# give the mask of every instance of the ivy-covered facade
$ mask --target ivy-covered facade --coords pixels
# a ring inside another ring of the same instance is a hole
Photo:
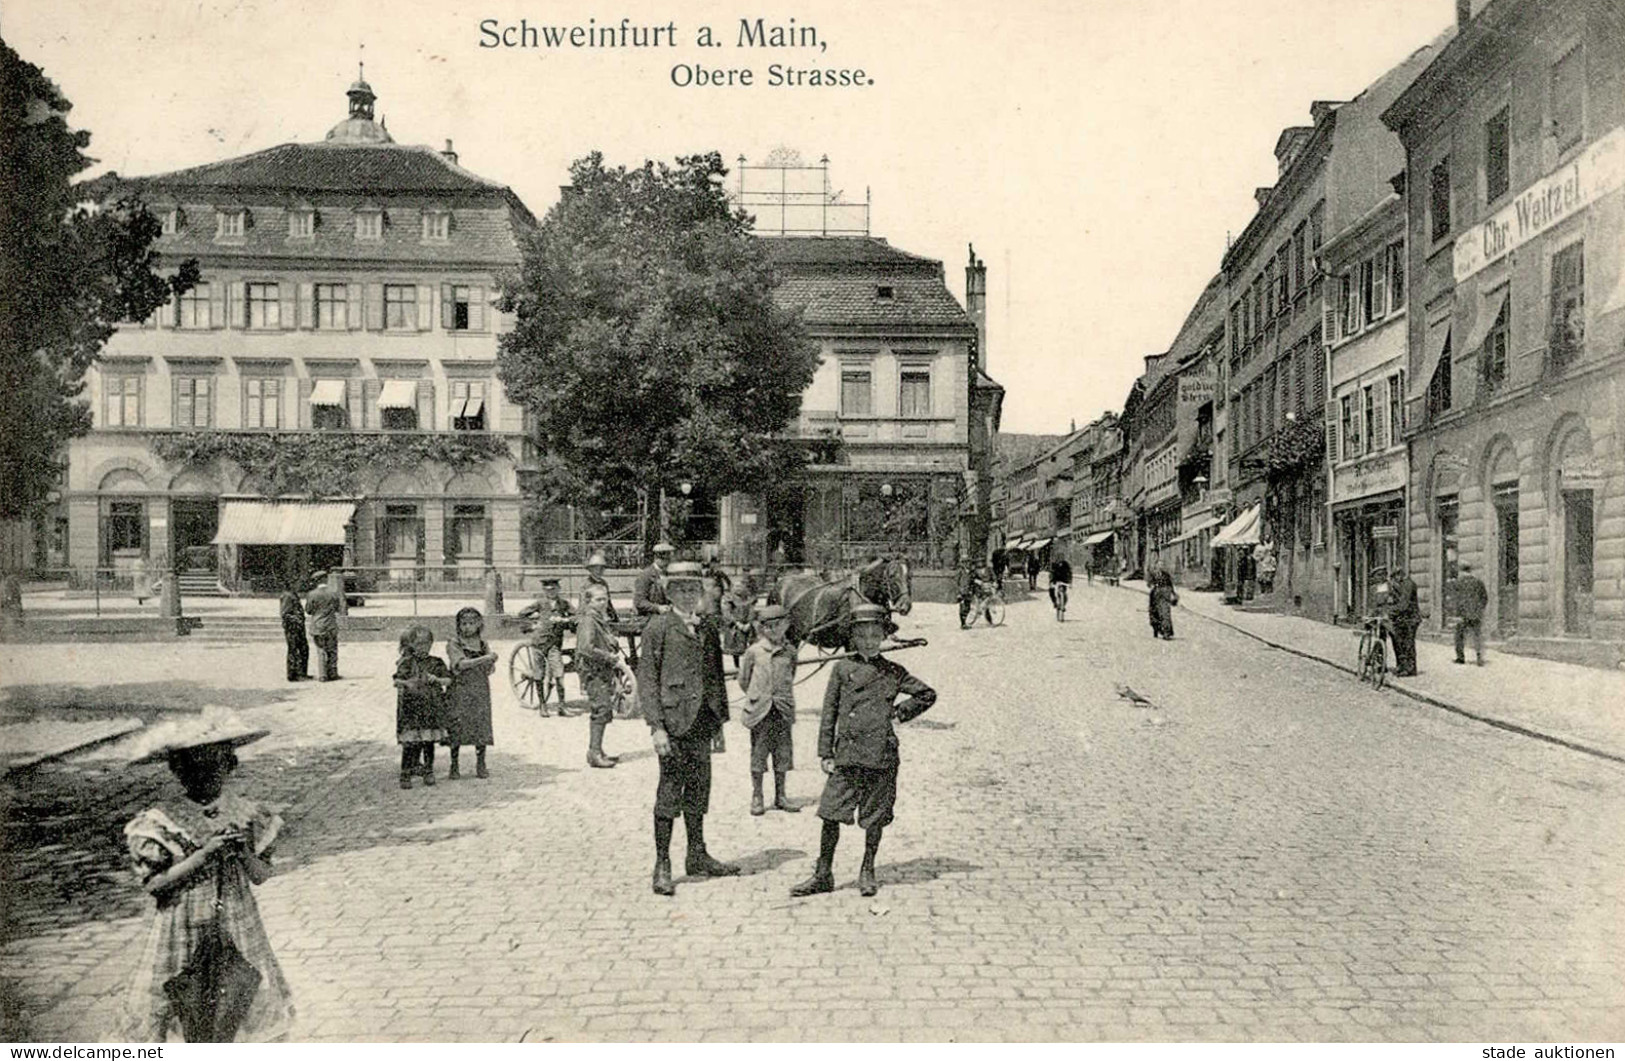
[[[397,144],[373,114],[374,93],[360,80],[348,90],[349,112],[320,142],[290,144],[169,174],[119,180],[114,194],[138,194],[165,226],[158,248],[169,263],[197,259],[202,282],[142,324],[122,327],[88,380],[95,429],[71,446],[64,510],[67,565],[79,570],[177,570],[193,591],[268,592],[303,581],[313,569],[342,564],[373,580],[477,579],[487,566],[519,563],[519,471],[526,458],[523,411],[506,401],[495,372],[497,339],[508,323],[491,305],[501,275],[519,262],[519,236],[535,219],[510,189],[461,168],[454,150]]]

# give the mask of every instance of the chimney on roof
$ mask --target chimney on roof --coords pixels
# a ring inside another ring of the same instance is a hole
[[[974,366],[985,371],[987,354],[987,335],[986,280],[987,272],[985,263],[975,255],[973,245],[968,245],[969,260],[966,269],[965,292],[966,309],[977,329],[977,349]]]
[[[458,164],[458,155],[453,148],[453,141],[448,137],[445,142],[445,149],[439,154],[450,163],[454,165]]]
[[[1273,191],[1273,186],[1255,188],[1254,196],[1259,208],[1262,209],[1267,203]]]
[[[1283,176],[1299,156],[1313,134],[1313,127],[1295,126],[1284,129],[1278,138],[1274,151],[1278,161],[1278,174]]]

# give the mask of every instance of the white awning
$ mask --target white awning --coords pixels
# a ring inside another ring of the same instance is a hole
[[[483,398],[478,396],[465,399],[453,399],[450,414],[452,418],[470,418],[480,416],[483,409]]]
[[[387,380],[384,384],[378,400],[378,408],[383,409],[415,409],[417,396],[417,382],[412,380]]]
[[[1100,544],[1112,538],[1115,532],[1113,531],[1107,531],[1094,534],[1087,537],[1080,543],[1085,546],[1092,546]]]
[[[315,381],[310,400],[311,406],[332,406],[343,407],[345,403],[345,381],[341,379],[321,379]]]
[[[1479,312],[1469,337],[1468,343],[1460,352],[1465,356],[1475,353],[1481,348],[1503,312],[1508,302],[1508,289],[1505,288],[1480,304]]]
[[[1221,523],[1219,518],[1215,516],[1210,516],[1198,522],[1173,539],[1171,543],[1178,543],[1192,538],[1204,531]]]
[[[355,504],[349,502],[276,501],[229,500],[222,503],[218,530],[213,543],[239,545],[345,544],[345,529],[355,513]]]
[[[1031,543],[1029,548],[1034,549],[1041,549],[1049,544],[1052,539],[1048,538],[1043,538]]]
[[[1223,528],[1210,543],[1213,547],[1254,545],[1261,542],[1260,527],[1261,505],[1255,504]]]

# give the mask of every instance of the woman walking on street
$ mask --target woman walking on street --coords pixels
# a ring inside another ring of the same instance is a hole
[[[250,887],[270,877],[269,853],[283,822],[264,806],[226,790],[226,779],[238,764],[236,748],[266,736],[267,730],[252,730],[222,709],[208,707],[200,717],[163,724],[144,734],[133,763],[164,760],[186,796],[143,811],[125,826],[124,837],[137,877],[157,903],[154,919],[121,1015],[120,1041],[163,1042],[175,1034],[189,1041],[267,1041],[286,1035],[294,1014],[288,985],[273,952]]]
[[[1158,565],[1151,573],[1148,580],[1150,587],[1149,612],[1150,624],[1155,637],[1171,640],[1174,634],[1171,612],[1172,607],[1178,603],[1178,597],[1171,576],[1167,570]]]
[[[459,753],[461,745],[470,744],[476,747],[476,778],[485,779],[489,776],[486,761],[486,748],[494,743],[490,678],[498,657],[483,639],[483,616],[477,608],[464,607],[455,615],[455,637],[446,642],[447,665],[452,679],[447,698],[445,745],[449,748],[449,780],[460,779]]]

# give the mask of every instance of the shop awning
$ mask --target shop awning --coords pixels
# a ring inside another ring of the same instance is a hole
[[[349,502],[264,501],[223,501],[215,544],[248,545],[345,544],[345,528],[353,517],[356,505]]]
[[[1508,299],[1508,290],[1504,287],[1500,292],[1481,302],[1476,320],[1467,345],[1462,351],[1464,356],[1472,354],[1481,348],[1500,316],[1505,310]]]
[[[1255,504],[1223,528],[1210,542],[1212,547],[1256,545],[1261,542],[1260,529],[1261,505]]]
[[[1107,531],[1094,534],[1087,537],[1080,543],[1085,546],[1094,546],[1102,543],[1112,538],[1115,531]]]
[[[1036,550],[1037,549],[1041,549],[1049,544],[1052,539],[1048,538],[1044,538],[1033,542],[1030,544],[1029,548]]]
[[[1217,525],[1221,522],[1217,516],[1209,516],[1194,524],[1172,540],[1173,544],[1193,538],[1202,532]]]
[[[310,399],[311,406],[332,406],[343,407],[345,403],[345,381],[341,379],[322,379],[315,380]]]
[[[469,418],[478,416],[482,413],[484,400],[481,396],[464,399],[453,399],[451,403],[450,414],[452,418]]]
[[[383,409],[412,409],[416,407],[417,391],[416,380],[387,380],[384,384],[378,400],[378,408]]]

